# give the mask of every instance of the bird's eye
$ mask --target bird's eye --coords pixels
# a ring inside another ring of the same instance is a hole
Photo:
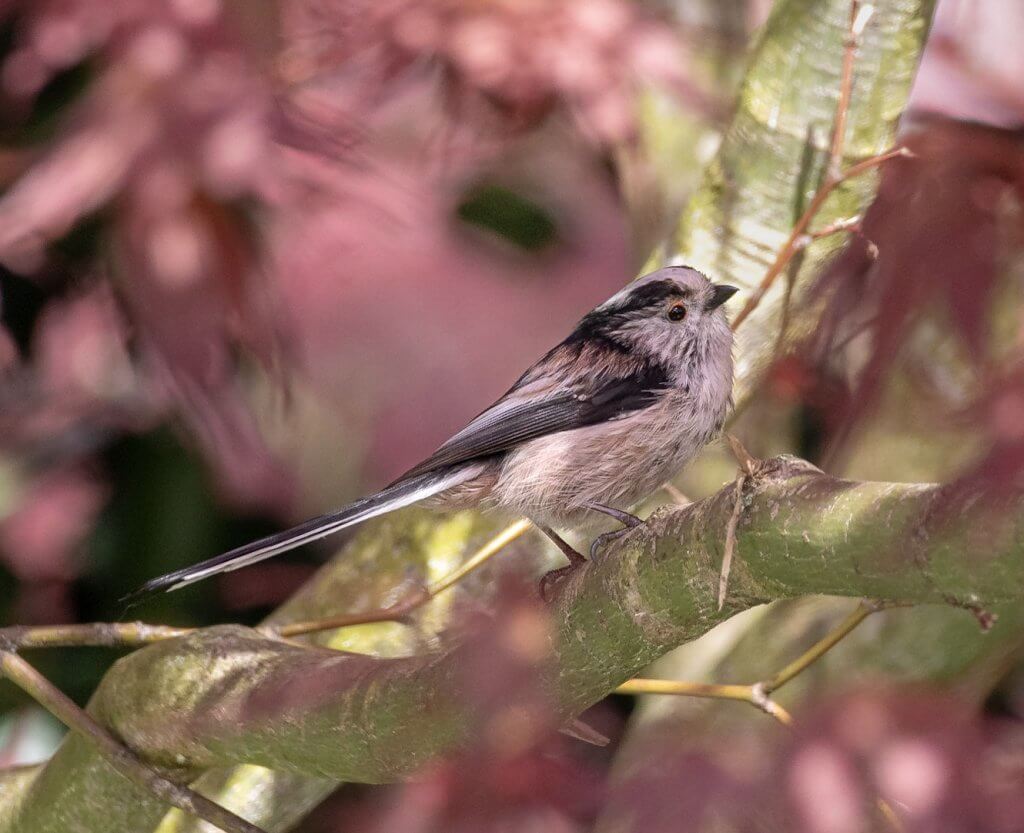
[[[686,310],[684,305],[680,303],[676,303],[670,307],[667,314],[669,319],[676,322],[680,321],[686,316]]]

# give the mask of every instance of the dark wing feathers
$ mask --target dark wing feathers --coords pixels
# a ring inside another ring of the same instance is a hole
[[[439,468],[493,456],[532,439],[616,419],[653,404],[670,384],[667,372],[659,365],[646,365],[632,372],[624,366],[618,374],[606,374],[577,379],[571,388],[556,389],[536,398],[526,397],[517,401],[521,388],[537,374],[526,375],[504,396],[443,445],[429,458],[404,475],[402,479]]]
[[[636,362],[625,347],[608,335],[592,334],[591,338],[579,330],[521,376],[511,390],[447,442],[437,452],[380,493],[290,529],[148,582],[137,595],[183,586],[215,574],[253,563],[325,536],[366,519],[438,493],[459,479],[459,464],[500,455],[519,444],[540,437],[616,419],[652,405],[672,383],[666,370],[661,365]]]

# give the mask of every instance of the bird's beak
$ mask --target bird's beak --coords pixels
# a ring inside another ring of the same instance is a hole
[[[714,284],[713,291],[711,299],[705,304],[705,310],[710,311],[716,309],[730,299],[739,289],[735,286],[720,284]]]

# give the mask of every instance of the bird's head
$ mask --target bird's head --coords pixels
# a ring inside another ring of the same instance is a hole
[[[684,266],[669,266],[646,275],[631,283],[589,315],[595,335],[603,334],[610,340],[625,343],[667,365],[686,363],[711,353],[724,359],[731,355],[732,337],[723,307],[726,301],[738,291],[736,287],[713,283],[697,270]]]

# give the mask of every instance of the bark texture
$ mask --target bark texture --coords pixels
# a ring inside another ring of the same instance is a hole
[[[992,606],[1024,600],[1024,507],[1017,507],[982,554],[973,543],[974,530],[992,527],[990,510],[979,503],[953,514],[937,511],[945,497],[939,486],[837,480],[793,457],[766,460],[745,491],[727,603],[721,612],[716,607],[717,585],[726,527],[735,500],[732,486],[690,507],[660,512],[594,563],[572,576],[554,604],[550,686],[562,716],[575,715],[676,645],[695,639],[739,611],[769,600],[815,594],[874,597],[908,602]],[[378,783],[404,777],[430,758],[461,743],[466,722],[458,686],[461,649],[388,659],[309,648],[266,638],[249,629],[228,625],[148,647],[119,660],[96,694],[91,711],[148,760],[183,771],[250,763],[311,777]],[[83,741],[71,739],[32,787],[48,789],[50,803],[35,802],[18,830],[61,831],[73,816],[81,830],[83,808],[103,796],[108,830],[112,803],[138,826],[139,812],[156,804],[139,793],[128,803],[110,795],[114,784]],[[115,794],[132,788],[121,782]]]

